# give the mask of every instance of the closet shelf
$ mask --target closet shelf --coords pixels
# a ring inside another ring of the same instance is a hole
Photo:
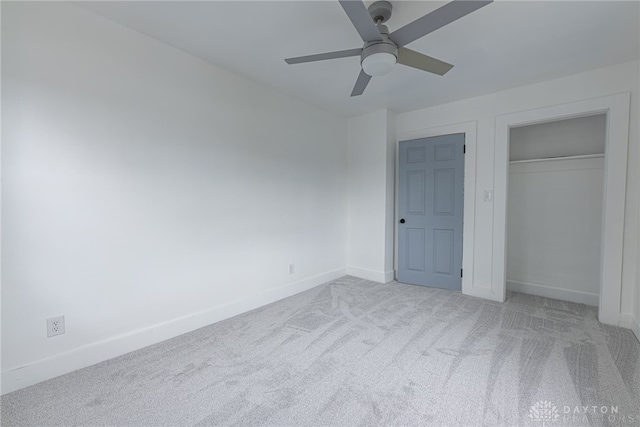
[[[568,160],[580,160],[587,159],[604,158],[604,152],[599,154],[581,155],[574,156],[570,156],[556,157],[536,159],[518,160],[510,161],[509,164],[517,164],[530,163],[551,161]]]

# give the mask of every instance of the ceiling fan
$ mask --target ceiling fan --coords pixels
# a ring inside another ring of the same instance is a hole
[[[361,70],[351,94],[352,97],[362,95],[372,76],[386,75],[393,67],[397,63],[439,75],[445,75],[454,65],[403,47],[408,44],[492,2],[494,0],[455,0],[390,33],[384,23],[391,17],[392,5],[389,1],[376,1],[367,8],[361,0],[339,0],[340,4],[364,42],[364,47],[285,59],[288,64],[295,64],[361,55]]]

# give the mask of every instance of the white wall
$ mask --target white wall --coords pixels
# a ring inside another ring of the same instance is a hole
[[[493,240],[493,203],[483,201],[484,190],[492,190],[494,185],[495,133],[495,120],[501,115],[626,92],[631,92],[631,99],[627,186],[626,196],[622,291],[621,304],[621,324],[631,326],[630,318],[640,319],[640,314],[633,301],[637,292],[636,267],[638,243],[638,197],[639,191],[638,135],[640,126],[638,102],[639,90],[638,76],[640,71],[638,61],[627,63],[483,96],[425,109],[397,114],[397,133],[409,132],[473,121],[477,122],[475,213],[473,244],[473,283],[474,287],[492,289],[494,277]]]
[[[586,158],[581,156],[529,161],[512,162],[509,169],[507,239],[507,286],[510,290],[597,306],[599,301],[603,189],[604,185],[604,157]]]
[[[352,275],[384,283],[393,279],[393,227],[395,176],[393,172],[395,167],[394,130],[394,114],[386,110],[380,110],[375,112],[348,119],[348,242],[347,272]]]
[[[596,115],[512,128],[510,130],[510,141],[509,157],[512,161],[558,157],[582,155],[601,154],[605,152],[606,124],[606,115]]]
[[[2,391],[6,392],[168,338],[339,277],[345,273],[347,241],[346,120],[291,99],[67,3],[6,3],[2,3],[2,247]],[[66,335],[46,339],[45,318],[65,314]],[[288,263],[295,263],[295,274],[288,275]]]

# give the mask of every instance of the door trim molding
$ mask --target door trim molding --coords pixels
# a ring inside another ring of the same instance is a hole
[[[396,160],[395,218],[399,218],[398,206],[399,186],[399,145],[400,141],[462,133],[465,134],[465,140],[466,150],[464,160],[463,244],[462,265],[464,272],[462,280],[462,294],[486,298],[486,288],[481,288],[474,286],[473,278],[474,260],[475,210],[475,203],[474,199],[476,180],[476,159],[477,121],[469,121],[460,123],[397,133],[395,142]],[[398,223],[394,220],[394,270],[398,271]]]
[[[509,151],[509,130],[513,127],[606,113],[607,121],[605,148],[605,181],[602,224],[601,266],[599,308],[599,320],[603,323],[619,325],[621,320],[621,302],[623,245],[629,128],[630,92],[624,93],[497,116],[495,120],[494,197],[492,290],[496,295],[506,299],[506,235]]]

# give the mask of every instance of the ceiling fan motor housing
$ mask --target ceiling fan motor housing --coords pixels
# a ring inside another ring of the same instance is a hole
[[[397,46],[388,37],[389,32],[386,26],[379,24],[377,26],[383,39],[382,41],[373,41],[365,43],[361,54],[361,65],[363,70],[370,76],[376,76],[385,74],[389,72],[397,62],[398,52]]]

